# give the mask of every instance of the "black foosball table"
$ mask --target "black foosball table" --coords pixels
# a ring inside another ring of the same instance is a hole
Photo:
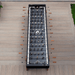
[[[47,27],[47,20],[46,16],[47,18],[46,9],[46,5],[44,4],[29,4],[28,11],[28,26],[27,37],[28,35],[27,40],[27,55],[26,53],[27,57],[26,66],[28,68],[49,68],[49,57],[48,42]]]

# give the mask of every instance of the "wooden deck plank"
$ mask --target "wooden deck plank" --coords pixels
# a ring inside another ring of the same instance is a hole
[[[69,61],[56,61],[56,63],[53,63],[53,61],[50,62],[50,65],[62,65],[60,66],[67,65],[75,65],[75,61],[71,61],[67,60]]]
[[[47,75],[47,70],[46,69],[42,69],[42,74],[40,75]]]
[[[13,61],[0,61],[0,65],[4,65],[0,67],[3,69],[5,68],[2,68],[3,66],[8,65],[25,65],[26,62],[24,61],[15,61],[11,60]]]
[[[31,70],[31,75],[37,75],[36,72],[36,68],[35,68]]]
[[[5,71],[6,75],[10,75],[11,73],[11,69],[12,71],[11,66],[12,65],[7,65],[5,66],[6,70],[6,73]],[[17,68],[16,71],[17,73]],[[17,74],[16,73],[16,75],[17,75]]]
[[[22,71],[24,71],[23,68],[24,70],[23,65],[19,65],[19,74],[22,75],[23,75],[24,72]]]
[[[60,75],[59,72],[59,66],[57,64],[55,67],[55,75]]]
[[[42,75],[42,69],[36,69],[36,75]]]
[[[27,75],[32,75],[31,72],[32,74],[32,69],[28,69]]]
[[[75,71],[74,71],[75,69],[75,65],[72,66],[73,70],[73,75],[75,75]]]
[[[72,65],[68,65],[68,73],[69,75],[73,75],[73,72]]]
[[[6,72],[5,68],[6,66],[5,65],[1,65],[1,75],[5,75]]]
[[[2,68],[0,64],[0,75],[1,73],[1,68]]]
[[[23,74],[26,75],[27,75],[26,66],[27,65],[23,65]]]
[[[17,57],[18,56],[14,57],[16,56],[11,57],[10,55],[10,57],[8,56],[9,57],[4,56],[2,57],[1,55],[0,60],[0,61],[4,61],[2,60],[7,61],[13,61],[11,60],[16,61],[25,61],[25,56],[21,56]]]
[[[59,73],[60,75],[64,75],[63,70],[63,66],[60,65],[59,68]]]
[[[67,65],[64,65],[63,68],[64,72],[63,70],[64,74],[65,75],[69,75],[69,73]]]
[[[51,75],[55,75],[55,68],[54,70],[55,66],[51,65],[50,68],[51,66],[51,72],[50,73]]]
[[[60,56],[52,55],[54,56],[50,56],[52,62],[53,61],[75,61],[75,56]],[[57,58],[52,58],[55,57]]]

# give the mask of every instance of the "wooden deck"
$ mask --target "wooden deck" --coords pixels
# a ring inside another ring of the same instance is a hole
[[[30,70],[26,71],[25,65],[1,65],[0,68],[0,75],[75,75],[75,66],[71,65],[65,65],[67,66],[63,65],[55,65],[57,66],[51,65],[48,71],[45,69],[28,69]]]
[[[75,2],[37,2],[39,3],[35,2],[2,2],[3,8],[1,9],[0,26],[0,75],[75,75],[75,43],[75,39],[74,41],[75,36],[74,25],[72,16],[70,7],[70,3],[75,3]],[[46,4],[47,14],[47,20],[48,38],[49,51],[50,59],[50,67],[48,71],[45,69],[29,69],[29,71],[26,71],[26,63],[25,58],[26,54],[27,42],[27,32],[28,14],[28,4]]]

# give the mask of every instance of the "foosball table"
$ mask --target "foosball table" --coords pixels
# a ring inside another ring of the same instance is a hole
[[[49,68],[49,55],[48,46],[48,42],[47,27],[47,21],[46,14],[47,16],[46,11],[46,5],[44,4],[31,4],[33,5],[29,4],[28,11],[28,24],[27,39],[27,55],[26,53],[27,57],[26,65],[27,69],[30,68]]]

